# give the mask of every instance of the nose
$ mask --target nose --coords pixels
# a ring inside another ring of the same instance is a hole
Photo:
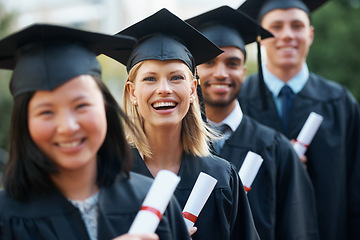
[[[72,134],[78,130],[79,130],[80,126],[77,119],[76,114],[70,111],[64,111],[66,112],[59,113],[57,119],[57,129],[58,133],[65,134]]]
[[[293,39],[294,37],[294,33],[292,28],[290,27],[292,26],[286,25],[282,28],[284,29],[281,31],[280,37],[283,39]]]
[[[168,95],[173,93],[171,92],[173,92],[169,83],[167,79],[161,79],[159,82],[158,87],[156,91],[157,94],[162,95]]]
[[[225,80],[229,75],[226,69],[226,66],[222,63],[218,63],[216,67],[214,73],[213,73],[215,78],[218,80]]]

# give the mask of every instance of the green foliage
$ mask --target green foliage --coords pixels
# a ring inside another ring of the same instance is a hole
[[[0,72],[0,148],[7,149],[8,145],[8,134],[10,122],[12,105],[12,98],[9,91],[9,87],[10,71],[2,70]],[[15,18],[15,14],[6,13],[3,7],[0,4],[0,37],[1,39],[8,35],[10,31],[11,25]]]
[[[312,21],[315,28],[315,38],[307,59],[309,70],[344,85],[351,91],[358,101],[360,100],[360,59],[359,55],[360,51],[360,33],[359,29],[360,25],[360,8],[354,8],[351,6],[356,6],[357,0],[333,0],[328,2],[320,9],[313,14]]]

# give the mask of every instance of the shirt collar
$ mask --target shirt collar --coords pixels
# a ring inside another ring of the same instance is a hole
[[[219,126],[223,124],[227,124],[231,129],[234,133],[236,129],[237,129],[241,122],[243,118],[243,113],[241,109],[240,105],[238,101],[236,101],[236,103],[235,107],[231,113],[221,122],[219,123],[215,123],[208,119],[209,123],[210,123],[216,126]]]
[[[309,77],[309,72],[308,67],[306,63],[305,62],[300,72],[287,82],[287,84],[292,90],[292,91],[296,94],[301,91],[304,86],[306,83]],[[284,82],[274,75],[267,69],[265,64],[263,64],[262,69],[263,67],[263,71],[264,81],[267,86],[274,96],[278,96],[282,88],[285,84]]]

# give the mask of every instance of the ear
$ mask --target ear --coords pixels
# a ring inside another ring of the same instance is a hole
[[[195,99],[196,93],[197,95],[196,88],[197,90],[197,85],[198,83],[196,78],[195,78],[191,81],[190,86],[190,102],[193,103]]]
[[[310,47],[312,45],[314,38],[314,28],[311,24],[309,32],[310,43]]]
[[[136,103],[137,100],[135,87],[134,84],[134,83],[128,81],[127,83],[126,81],[126,90],[128,91],[130,98],[131,102]]]

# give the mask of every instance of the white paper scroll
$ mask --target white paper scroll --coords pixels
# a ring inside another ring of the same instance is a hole
[[[194,224],[197,218],[206,202],[217,182],[217,180],[209,175],[202,172],[201,172],[198,177],[186,203],[183,210],[183,215],[187,228],[190,229]]]
[[[143,202],[142,206],[140,210],[137,214],[128,232],[132,234],[149,233],[154,233],[169,202],[180,180],[178,176],[172,172],[167,170],[160,170],[157,175],[148,192]]]
[[[300,156],[304,155],[308,147],[316,133],[321,124],[323,120],[322,116],[314,112],[311,112],[308,117],[305,123],[293,145],[294,148],[296,153]]]
[[[251,186],[256,176],[263,161],[262,157],[259,155],[253,152],[249,151],[246,156],[244,161],[241,167],[239,172],[240,178],[244,186],[246,193],[251,190]]]

